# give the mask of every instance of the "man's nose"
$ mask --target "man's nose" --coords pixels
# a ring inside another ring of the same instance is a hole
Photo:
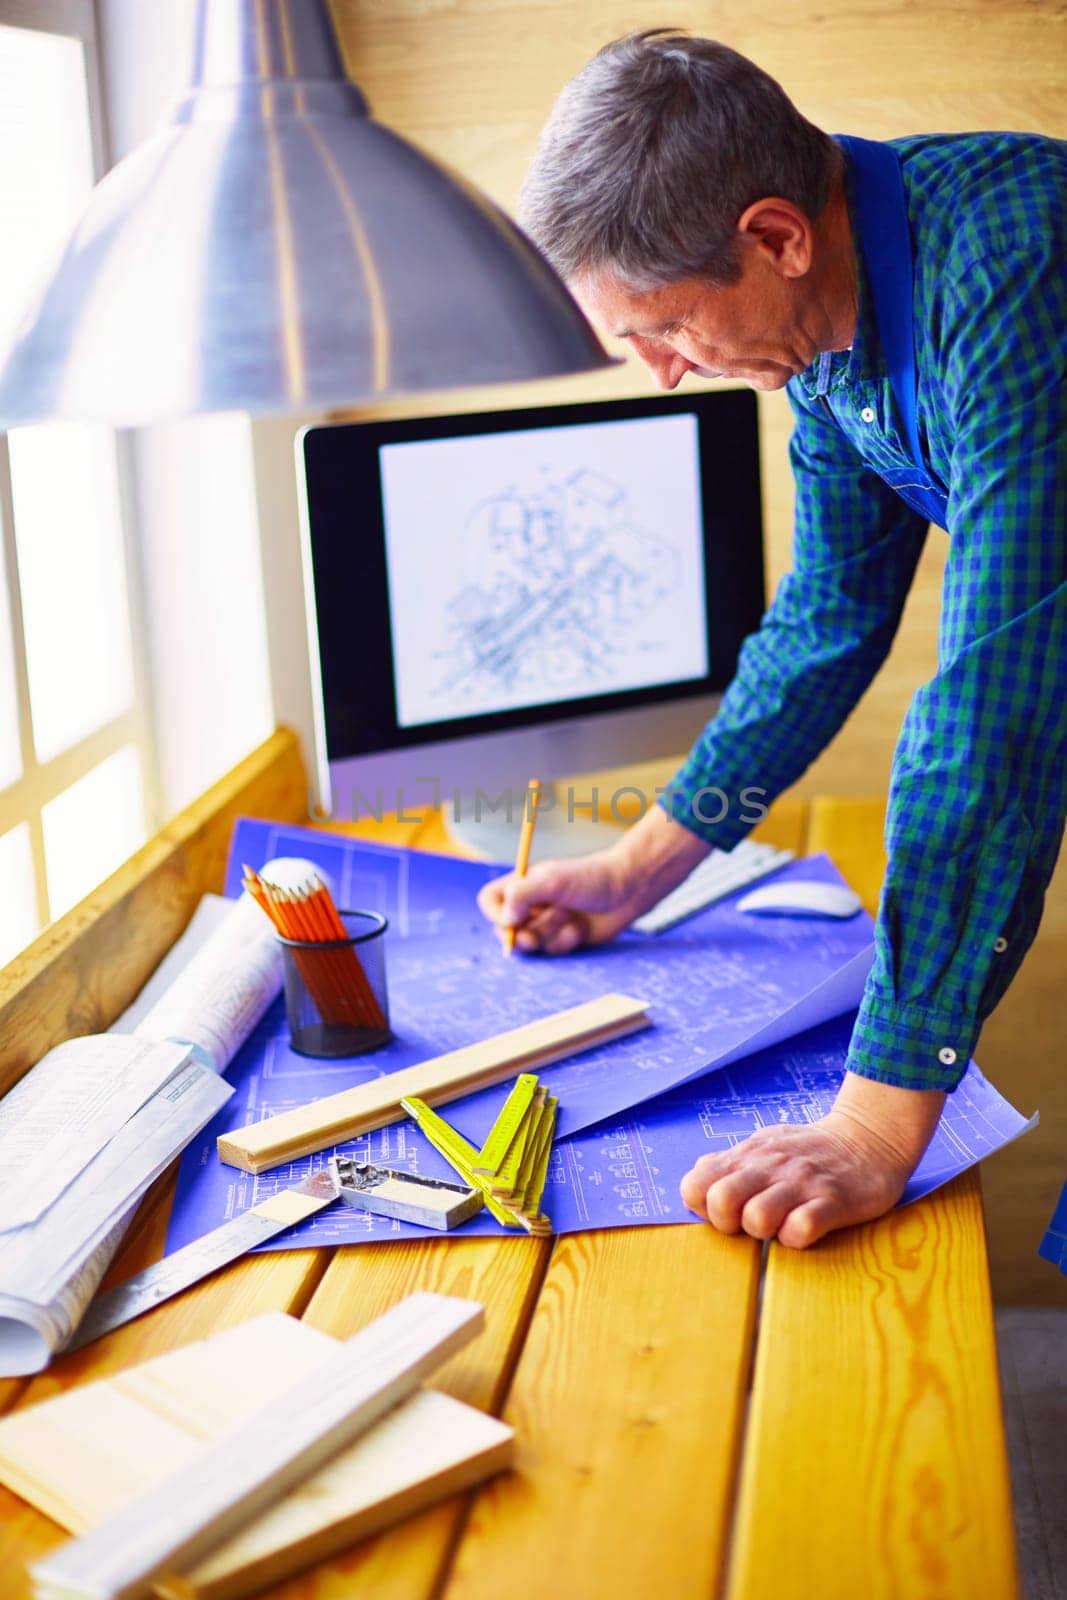
[[[650,371],[658,387],[666,391],[673,391],[686,373],[691,370],[692,364],[676,352],[670,351],[664,352],[649,346],[642,341],[633,340],[633,348]]]
[[[681,379],[690,368],[689,363],[680,357],[674,356],[653,368],[653,375],[658,387],[666,391],[674,391]]]

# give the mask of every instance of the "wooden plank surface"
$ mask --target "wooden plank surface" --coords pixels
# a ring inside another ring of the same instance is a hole
[[[617,1600],[714,1595],[723,1557],[745,1401],[761,1247],[747,1238],[727,1238],[696,1224],[571,1235],[558,1239],[503,1416],[517,1431],[517,1468],[477,1493],[441,1600],[541,1600],[546,1593],[562,1596],[605,1595]]]
[[[295,734],[280,729],[240,764],[163,828],[121,868],[64,917],[54,923],[0,974],[0,1096],[54,1045],[70,1037],[105,1030],[134,997],[187,924],[203,892],[221,890],[233,821],[242,813],[296,820],[305,814],[307,798],[304,770]]]
[[[84,1534],[159,1484],[234,1426],[242,1435],[263,1403],[321,1367],[339,1348],[338,1341],[298,1320],[275,1311],[158,1357],[114,1377],[74,1389],[40,1407],[0,1420],[0,1475],[14,1490],[66,1528]],[[425,1387],[395,1409],[363,1439],[339,1453],[276,1506],[222,1546],[175,1585],[184,1600],[231,1600],[261,1591],[337,1552],[507,1467],[513,1455],[514,1433],[494,1417]]]
[[[861,1595],[867,1600],[960,1600],[961,1595],[1013,1600],[1017,1590],[1009,1479],[1004,1442],[978,1175],[973,1171],[927,1199],[860,1228],[838,1232],[807,1252],[770,1246],[727,1600],[803,1600]]]
[[[549,1585],[555,1594],[712,1595],[722,1575],[743,1425],[761,1247],[696,1226],[579,1234],[555,1242],[522,1238],[403,1242],[336,1252],[280,1252],[243,1262],[32,1381],[0,1389],[0,1400],[22,1405],[272,1308],[286,1309],[343,1338],[415,1288],[468,1296],[487,1303],[488,1333],[443,1370],[441,1388],[479,1407],[504,1414],[519,1434],[519,1469],[473,1496],[461,1496],[271,1592],[279,1600],[484,1600],[539,1600]],[[977,1180],[964,1179],[944,1194],[803,1255],[772,1249],[729,1600],[864,1593],[952,1600],[960,1593],[1014,1594],[1007,1483],[996,1396]],[[871,802],[814,804],[793,800],[776,805],[758,835],[787,848],[827,848],[870,905],[882,868]],[[62,1537],[47,1520],[7,1495],[0,1498],[0,1570],[13,1572],[4,1598],[27,1595],[25,1568]],[[160,1255],[171,1188],[164,1182],[142,1211],[114,1278]],[[350,826],[341,832],[456,853],[439,816]],[[796,1441],[824,1436],[829,1416],[833,1437],[818,1459],[819,1493],[810,1490],[816,1464]],[[292,811],[291,755],[282,735],[270,784],[282,769]]]
[[[416,1288],[477,1299],[486,1306],[486,1330],[475,1344],[449,1361],[434,1377],[434,1387],[483,1410],[500,1414],[549,1258],[551,1241],[531,1238],[456,1238],[450,1240],[406,1241],[337,1251],[303,1319],[336,1337],[346,1337]],[[428,1600],[435,1594],[460,1528],[468,1498],[462,1494],[363,1544],[307,1578],[278,1588],[275,1600],[332,1600],[344,1596],[373,1596],[373,1600]]]

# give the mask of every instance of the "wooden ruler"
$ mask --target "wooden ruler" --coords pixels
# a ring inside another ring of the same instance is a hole
[[[402,1098],[415,1097],[430,1105],[440,1105],[499,1082],[517,1072],[532,1071],[650,1025],[647,1002],[619,994],[609,994],[483,1041],[398,1071],[219,1137],[217,1147],[221,1162],[257,1174],[403,1119]]]

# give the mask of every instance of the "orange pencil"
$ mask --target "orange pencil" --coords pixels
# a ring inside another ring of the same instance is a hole
[[[340,997],[324,953],[299,950],[294,952],[297,966],[323,1020],[328,1021],[340,1020]],[[298,891],[278,887],[274,891],[275,901],[287,939],[309,944],[316,942],[318,935],[304,914]]]
[[[293,951],[297,966],[324,1022],[354,1021],[366,1026],[385,1027],[385,1017],[354,946],[333,949]],[[279,889],[245,865],[244,886],[284,938],[308,945],[325,944],[349,936],[325,883],[315,875],[297,889]]]
[[[337,951],[294,951],[298,967],[324,1021],[335,1022],[342,1021],[350,1008],[336,959]],[[321,937],[306,912],[300,890],[275,890],[288,938],[310,944],[317,943]]]
[[[312,878],[302,891],[307,897],[306,903],[310,920],[318,931],[317,936],[324,939],[348,938],[348,933],[327,887],[318,878]],[[355,947],[351,945],[338,953],[347,984],[354,987],[355,993],[368,1014],[370,1022],[376,1026],[385,1026],[385,1018]]]
[[[333,991],[339,1007],[339,1017],[346,1015],[366,1025],[376,1025],[376,1003],[352,948],[325,949],[317,958],[331,975]],[[304,931],[303,937],[310,941],[327,943],[337,938],[347,936],[339,917],[336,922],[342,931],[338,934],[321,912],[309,883],[295,892]]]
[[[524,877],[528,869],[538,805],[540,789],[540,780],[534,779],[529,782],[524,802],[524,808],[516,859],[515,873],[518,878]],[[513,953],[517,928],[511,927],[504,930],[504,952],[508,957]]]
[[[244,886],[268,916],[283,938],[312,943],[316,935],[289,892],[275,887],[245,865],[244,870]],[[332,972],[322,958],[328,954],[294,951],[298,970],[325,1021],[339,1021],[350,1008],[339,973]]]

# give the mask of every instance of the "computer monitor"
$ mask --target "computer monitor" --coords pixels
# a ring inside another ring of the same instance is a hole
[[[734,671],[741,640],[759,623],[764,597],[756,400],[749,391],[711,391],[691,395],[309,427],[297,439],[310,650],[315,701],[318,802],[342,819],[440,802],[451,829],[492,859],[509,859],[528,778],[545,781],[682,752],[692,743]],[[537,825],[541,855],[610,843],[611,833],[559,794]]]

